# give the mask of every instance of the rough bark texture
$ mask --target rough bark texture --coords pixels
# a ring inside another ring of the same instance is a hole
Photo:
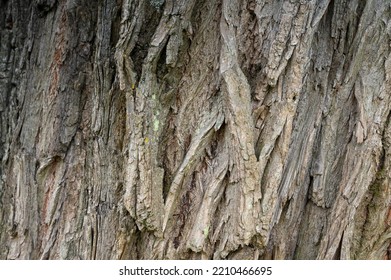
[[[391,0],[296,0],[99,0],[0,0],[0,259],[387,259],[391,258],[391,54]]]

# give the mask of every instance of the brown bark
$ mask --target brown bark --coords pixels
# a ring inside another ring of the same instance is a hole
[[[391,25],[391,0],[310,0],[306,1],[230,0],[107,0],[103,1],[71,0],[1,0],[0,5],[0,127],[0,259],[389,259],[391,239],[391,127],[390,123],[391,63],[390,49]]]

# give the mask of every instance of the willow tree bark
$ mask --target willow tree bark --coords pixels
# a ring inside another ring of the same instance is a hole
[[[99,0],[0,0],[0,7],[0,227],[0,259],[391,259],[391,126],[390,122],[391,88],[391,0],[385,0],[281,0]]]

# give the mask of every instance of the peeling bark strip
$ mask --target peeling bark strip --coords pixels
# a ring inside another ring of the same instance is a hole
[[[373,0],[246,1],[242,0],[122,0],[114,1],[60,0],[9,0],[0,2],[0,193],[0,259],[389,259],[391,244],[391,122],[391,1]]]

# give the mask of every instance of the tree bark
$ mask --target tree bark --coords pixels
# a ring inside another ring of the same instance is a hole
[[[391,121],[391,0],[280,0],[99,0],[0,0],[0,259],[391,259]]]

